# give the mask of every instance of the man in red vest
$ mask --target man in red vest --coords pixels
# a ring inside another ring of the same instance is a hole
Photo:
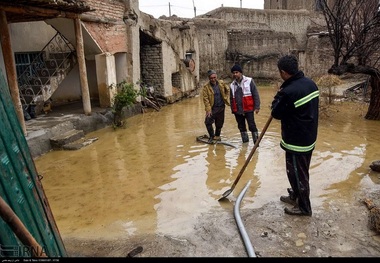
[[[230,85],[230,102],[231,110],[234,115],[238,125],[238,128],[241,134],[242,142],[245,143],[249,141],[249,137],[247,132],[246,121],[250,132],[251,130],[253,142],[256,143],[258,136],[258,130],[254,118],[254,113],[258,114],[260,110],[260,97],[255,83],[253,79],[248,77],[244,76],[241,66],[236,64],[231,68],[231,72],[233,75],[233,81]]]

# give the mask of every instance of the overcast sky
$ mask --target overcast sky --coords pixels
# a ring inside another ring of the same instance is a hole
[[[171,15],[175,15],[179,17],[188,18],[193,18],[196,14],[197,16],[203,14],[220,7],[223,5],[225,7],[237,7],[257,9],[264,9],[264,0],[139,0],[139,7],[140,11],[153,15],[156,19],[162,15],[168,16]]]

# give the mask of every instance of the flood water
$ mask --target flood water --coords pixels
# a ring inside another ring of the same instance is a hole
[[[38,173],[43,176],[42,183],[60,232],[65,237],[88,238],[117,238],[149,233],[182,235],[192,230],[197,218],[205,214],[223,212],[233,213],[233,203],[246,184],[251,181],[241,205],[241,210],[261,207],[271,201],[280,204],[279,197],[287,193],[288,182],[286,177],[284,152],[280,147],[280,122],[273,120],[233,192],[228,197],[227,202],[217,201],[232,185],[253,147],[251,136],[249,144],[242,145],[240,135],[234,118],[228,108],[221,138],[236,146],[236,148],[219,144],[211,145],[197,142],[195,137],[207,133],[204,124],[204,108],[200,97],[194,97],[163,107],[159,112],[151,111],[127,119],[125,128],[115,130],[111,127],[96,131],[85,136],[99,138],[96,142],[77,151],[53,151],[35,160]],[[358,193],[380,188],[379,174],[370,170],[369,166],[372,161],[380,159],[379,121],[368,121],[363,118],[367,109],[366,104],[345,102],[329,113],[329,117],[321,114],[317,145],[312,158],[310,173],[311,200],[314,213],[327,206],[332,199],[350,200]],[[255,117],[260,132],[270,115],[269,107],[275,93],[273,87],[259,87],[262,109]]]

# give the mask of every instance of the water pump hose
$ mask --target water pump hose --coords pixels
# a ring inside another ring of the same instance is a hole
[[[254,250],[248,235],[242,222],[240,215],[240,210],[239,212],[240,206],[241,200],[242,200],[251,182],[251,180],[250,179],[239,195],[236,201],[234,208],[234,212],[235,220],[239,229],[240,233],[241,236],[243,240],[249,257],[256,257]]]

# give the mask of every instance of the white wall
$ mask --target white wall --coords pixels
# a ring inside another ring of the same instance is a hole
[[[56,33],[55,29],[48,25],[42,21],[37,22],[23,23],[14,23],[9,25],[9,27],[13,52],[22,52],[26,51],[29,52],[33,52],[42,50],[45,46],[52,38]]]

